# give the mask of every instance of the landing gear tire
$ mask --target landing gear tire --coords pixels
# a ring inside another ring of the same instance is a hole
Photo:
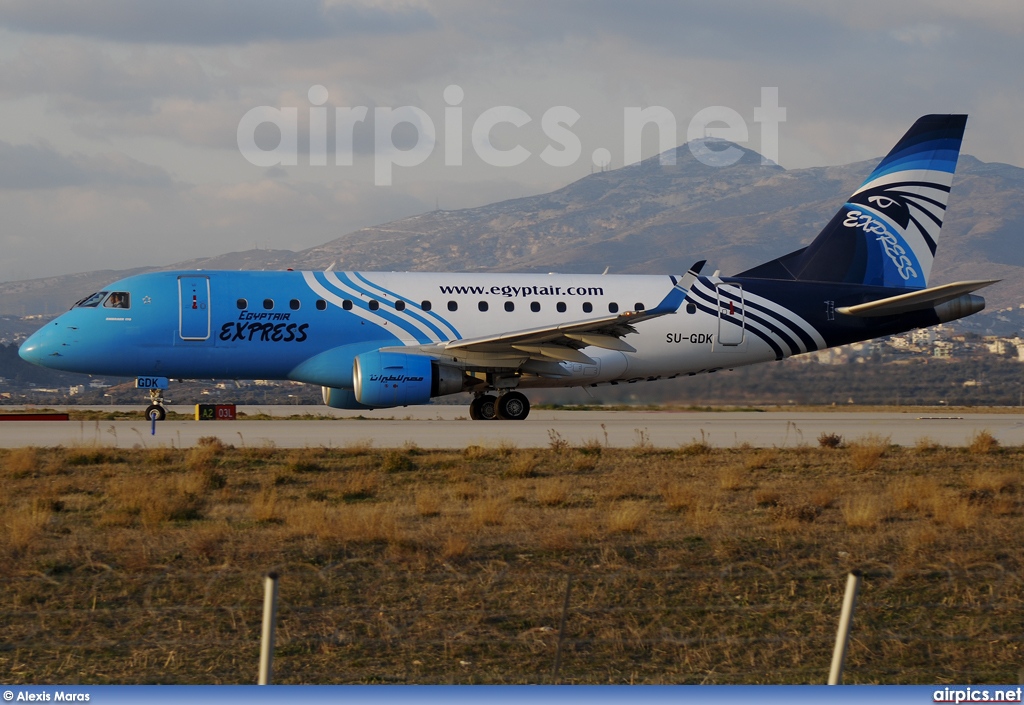
[[[496,409],[497,399],[492,395],[482,395],[474,398],[470,405],[470,418],[474,420],[494,420],[497,416]]]
[[[155,413],[155,419],[158,421],[162,421],[166,419],[166,411],[161,405],[153,404],[146,408],[145,416],[147,420],[152,420]]]
[[[498,418],[504,420],[523,420],[527,418],[530,410],[530,403],[526,396],[519,392],[513,391],[505,394],[498,398],[496,408]]]

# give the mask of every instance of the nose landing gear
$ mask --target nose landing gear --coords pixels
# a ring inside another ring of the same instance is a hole
[[[145,415],[147,420],[163,421],[166,417],[166,412],[163,406],[164,401],[163,397],[163,393],[169,386],[169,379],[165,377],[141,376],[136,379],[135,387],[139,389],[148,389],[150,396],[150,405],[146,408]]]
[[[146,420],[151,420],[155,418],[156,421],[162,421],[166,419],[166,410],[162,405],[164,402],[162,395],[163,390],[157,389],[150,389],[150,397],[151,403],[146,409],[145,414]]]

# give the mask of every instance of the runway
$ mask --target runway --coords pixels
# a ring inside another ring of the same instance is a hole
[[[245,413],[269,413],[275,416],[300,413],[331,415],[317,420],[166,421],[157,423],[155,435],[147,421],[0,422],[0,447],[97,445],[193,447],[201,436],[215,436],[234,446],[333,447],[368,443],[381,449],[413,444],[423,448],[462,448],[473,444],[494,446],[505,443],[524,448],[549,446],[552,432],[574,446],[595,440],[606,446],[624,448],[647,445],[657,448],[674,448],[701,440],[718,447],[734,447],[745,443],[757,447],[816,446],[820,433],[838,433],[849,442],[874,433],[900,445],[912,445],[926,437],[941,445],[964,446],[978,431],[986,430],[1004,445],[1024,445],[1024,414],[907,411],[902,413],[847,412],[785,412],[594,411],[534,410],[525,422],[469,421],[466,409],[460,406],[431,406],[360,412],[335,411],[325,407],[239,407]],[[191,407],[172,407],[168,410],[191,413]]]

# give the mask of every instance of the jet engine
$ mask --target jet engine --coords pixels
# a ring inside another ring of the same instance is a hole
[[[425,404],[432,397],[456,393],[464,390],[470,381],[460,369],[452,366],[442,365],[426,356],[394,352],[373,351],[356,356],[353,365],[354,400],[360,404],[374,408]]]
[[[333,387],[323,386],[322,393],[324,404],[332,408],[353,410],[366,409],[371,409],[372,407],[362,404],[356,400],[353,390]]]

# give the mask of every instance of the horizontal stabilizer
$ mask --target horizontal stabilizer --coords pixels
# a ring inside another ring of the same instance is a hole
[[[902,314],[934,307],[995,283],[1001,280],[976,280],[970,281],[958,282],[912,292],[857,305],[842,307],[835,309],[842,314],[861,317],[872,317]]]

